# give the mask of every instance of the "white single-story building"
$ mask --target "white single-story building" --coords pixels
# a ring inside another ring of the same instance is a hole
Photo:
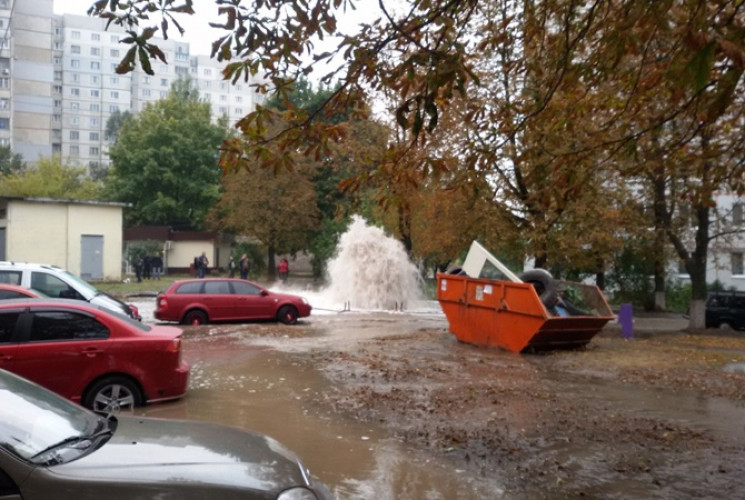
[[[123,209],[128,205],[124,203],[21,197],[0,197],[0,260],[41,263],[55,265],[64,268],[86,280],[120,280],[122,275]]]

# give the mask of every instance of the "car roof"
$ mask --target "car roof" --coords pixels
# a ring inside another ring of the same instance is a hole
[[[24,269],[44,269],[56,271],[64,271],[64,268],[54,265],[42,263],[25,262],[9,261],[0,261],[0,267],[8,267]]]
[[[30,298],[41,298],[46,297],[35,290],[21,286],[12,284],[0,283],[0,290],[13,291],[20,293],[26,294]]]

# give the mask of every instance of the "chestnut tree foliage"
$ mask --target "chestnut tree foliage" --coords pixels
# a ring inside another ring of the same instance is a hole
[[[685,262],[693,283],[692,325],[699,327],[703,320],[699,310],[705,295],[705,267],[708,245],[717,234],[714,195],[723,192],[745,193],[743,162],[743,71],[745,67],[745,6],[741,0],[449,0],[377,1],[377,15],[366,14],[354,34],[341,29],[342,14],[365,5],[353,0],[215,0],[225,34],[213,43],[213,57],[226,63],[224,77],[235,82],[251,78],[258,91],[285,96],[298,78],[328,67],[318,78],[336,89],[322,107],[310,111],[290,104],[284,108],[283,128],[269,127],[271,110],[260,106],[237,123],[240,133],[223,144],[222,169],[291,168],[301,153],[318,160],[332,154],[330,145],[345,138],[345,126],[318,118],[343,111],[365,117],[371,101],[384,110],[395,133],[376,168],[346,182],[345,188],[376,184],[385,203],[395,211],[397,231],[404,241],[415,233],[416,217],[427,212],[420,197],[429,190],[462,189],[468,197],[479,196],[479,209],[463,213],[465,218],[483,216],[485,223],[472,235],[514,247],[521,244],[538,265],[562,270],[578,264],[602,273],[610,253],[637,228],[653,227],[657,239]],[[152,42],[153,35],[166,37],[179,15],[193,12],[192,0],[99,0],[88,12],[129,28],[131,48],[117,71],[127,72],[137,64],[150,72],[149,57],[165,58]],[[681,207],[695,218],[694,229],[681,223]]]

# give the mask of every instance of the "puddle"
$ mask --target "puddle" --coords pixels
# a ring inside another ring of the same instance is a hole
[[[155,417],[209,421],[265,433],[277,439],[298,454],[314,475],[327,485],[338,499],[415,499],[432,500],[464,498],[503,498],[495,478],[474,478],[464,471],[454,469],[446,460],[435,459],[425,451],[410,447],[390,437],[384,430],[334,415],[324,414],[313,401],[321,399],[329,384],[320,374],[293,361],[292,355],[246,342],[233,325],[223,334],[197,338],[187,338],[184,342],[184,356],[192,365],[189,393],[184,400],[137,409],[137,414]]]

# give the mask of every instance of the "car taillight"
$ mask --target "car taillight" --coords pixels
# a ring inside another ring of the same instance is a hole
[[[168,304],[166,297],[162,296],[161,296],[157,298],[157,306],[159,309],[163,309],[167,308]]]
[[[171,341],[171,343],[167,346],[166,351],[176,353],[180,353],[181,341],[180,337]]]

